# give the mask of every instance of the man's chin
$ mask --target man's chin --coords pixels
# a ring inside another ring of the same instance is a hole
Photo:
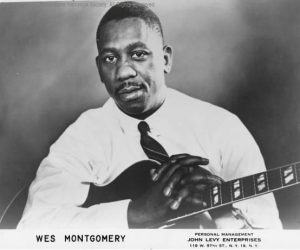
[[[122,102],[121,106],[119,103],[118,106],[122,112],[126,113],[127,115],[135,117],[143,114],[144,112],[145,114],[146,109],[144,104],[138,101],[132,101],[130,102],[126,102],[124,105]]]

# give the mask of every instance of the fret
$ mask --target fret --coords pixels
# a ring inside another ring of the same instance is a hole
[[[242,183],[241,179],[237,179],[232,181],[231,182],[231,186],[232,196],[234,201],[242,199],[244,197],[243,194],[243,190]]]
[[[246,197],[250,197],[255,195],[255,185],[254,180],[252,174],[251,176],[247,176],[243,178],[242,179],[244,194],[245,199]]]
[[[232,202],[231,184],[230,182],[226,182],[221,184],[221,190],[222,204],[224,204]]]
[[[266,172],[261,172],[263,173],[255,174],[254,176],[255,186],[255,190],[256,194],[258,194],[266,192],[269,190],[268,187],[267,179],[266,176]]]
[[[211,200],[212,206],[217,206],[222,204],[221,195],[220,185],[217,185],[213,186],[210,190],[211,196]]]
[[[296,178],[295,169],[293,165],[288,165],[290,166],[285,166],[280,168],[281,175],[282,179],[282,182],[283,186],[288,186],[293,184],[296,183]]]
[[[280,173],[280,169],[272,169],[267,172],[267,177],[269,186],[269,190],[272,190],[277,189],[282,187],[281,177]]]
[[[212,199],[211,194],[211,189],[209,188],[205,190],[207,191],[205,193],[204,191],[204,196],[203,198],[207,205],[206,204],[206,208],[211,208],[212,206],[212,201],[211,203]]]
[[[295,164],[295,170],[296,178],[297,182],[300,182],[300,163],[296,163],[298,164]]]

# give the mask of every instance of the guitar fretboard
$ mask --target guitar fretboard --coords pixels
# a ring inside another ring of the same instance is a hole
[[[211,188],[204,199],[207,203],[207,208],[212,208],[223,205],[250,198],[274,191],[280,189],[284,188],[300,183],[300,162],[280,167],[267,171],[244,177],[226,182],[222,183],[221,185],[217,185]]]
[[[208,190],[205,195],[204,199],[207,204],[206,208],[201,210],[186,214],[169,220],[163,224],[166,225],[173,222],[184,218],[189,217],[202,212],[210,210],[214,208],[229,204],[246,199],[252,198],[277,190],[289,187],[300,183],[300,161],[295,163],[291,164],[272,169],[267,171],[244,177],[225,182],[219,185],[214,186]]]

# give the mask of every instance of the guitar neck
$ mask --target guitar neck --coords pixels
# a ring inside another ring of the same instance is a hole
[[[167,223],[173,222],[206,211],[225,205],[234,203],[235,202],[255,197],[271,192],[292,186],[300,183],[300,162],[295,163],[276,168],[263,172],[236,179],[214,186],[208,190],[205,195],[204,199],[207,204],[206,208],[199,211],[192,212],[173,219],[167,221]]]
[[[219,206],[236,202],[242,200],[252,198],[258,196],[281,189],[289,187],[300,183],[300,162],[295,163],[272,169],[268,171],[262,172],[244,177],[232,180],[213,187],[209,189],[205,198],[207,204],[207,208],[214,208]]]

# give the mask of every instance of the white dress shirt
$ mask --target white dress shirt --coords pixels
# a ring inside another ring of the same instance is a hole
[[[140,145],[140,134],[136,126],[141,121],[128,116],[119,110],[111,98],[102,107],[86,111],[71,125],[67,129],[51,147],[49,154],[41,163],[35,179],[31,184],[27,204],[18,228],[128,228],[127,217],[128,200],[99,204],[86,208],[79,207],[86,201],[89,189],[89,183],[94,183],[99,186],[106,185],[114,180],[120,173],[133,164],[147,158]],[[257,173],[265,170],[265,165],[259,149],[253,138],[238,118],[226,110],[188,96],[169,88],[165,102],[156,112],[145,120],[149,124],[152,137],[161,143],[169,155],[184,153],[200,156],[209,159],[209,165],[203,167],[221,177],[226,181]],[[259,197],[235,203],[234,206],[240,209],[251,225],[264,228],[280,228],[281,224],[273,194],[268,194]],[[217,219],[217,227],[235,227],[234,217]]]

